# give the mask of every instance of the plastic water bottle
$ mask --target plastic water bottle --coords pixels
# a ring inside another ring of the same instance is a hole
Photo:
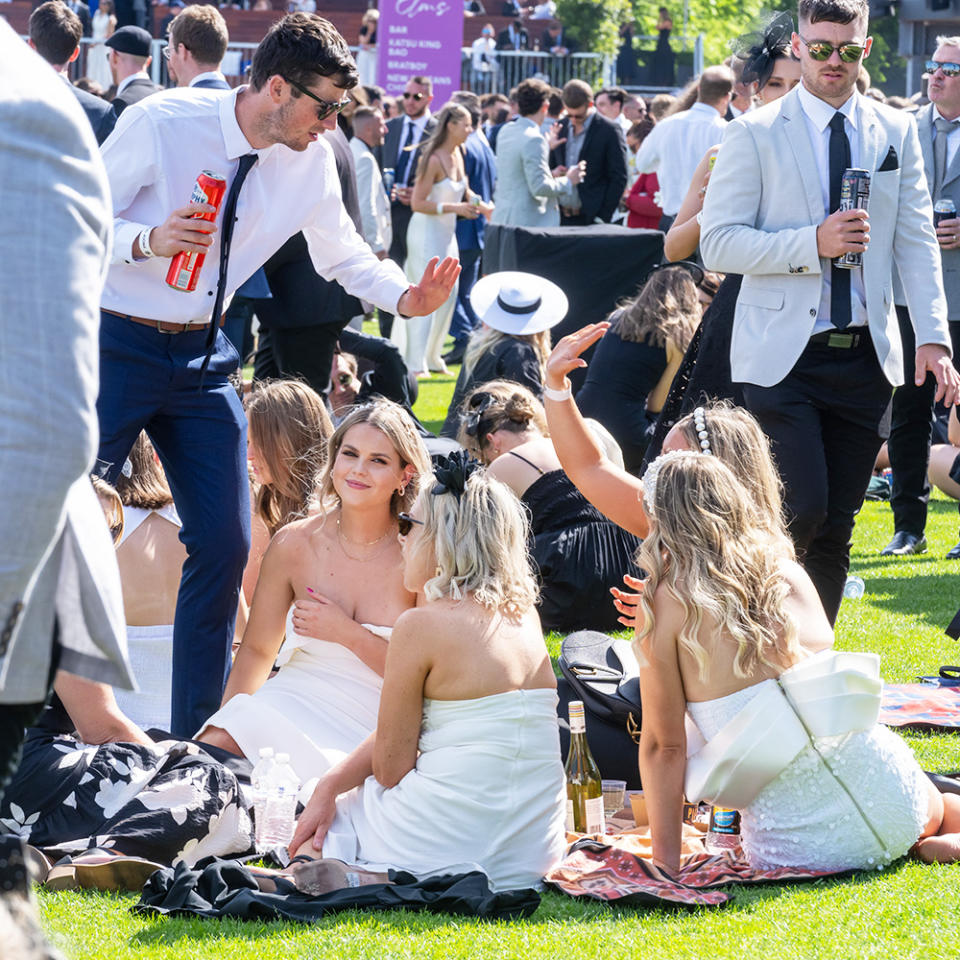
[[[258,853],[266,852],[261,843],[261,837],[264,814],[264,810],[268,789],[268,781],[269,774],[275,763],[274,756],[274,751],[272,747],[264,747],[259,750],[259,759],[251,774],[251,783],[253,796],[255,839],[255,847]]]
[[[711,810],[708,831],[705,838],[705,848],[709,854],[714,855],[729,851],[736,856],[740,849],[741,840],[740,835],[740,813],[734,809],[714,806]]]
[[[260,833],[260,844],[266,852],[277,847],[286,847],[292,840],[295,828],[295,815],[300,782],[289,762],[289,755],[285,753],[277,753],[274,766],[269,771],[263,817],[263,824]]]
[[[854,576],[848,576],[845,582],[843,590],[843,597],[851,599],[861,599],[865,592],[865,584],[862,578]]]

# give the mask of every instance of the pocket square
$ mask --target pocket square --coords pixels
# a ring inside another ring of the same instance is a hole
[[[895,148],[891,145],[883,162],[876,172],[883,172],[895,170],[899,168],[898,157]]]

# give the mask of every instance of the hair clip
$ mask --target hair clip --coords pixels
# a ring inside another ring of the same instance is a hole
[[[452,493],[459,500],[465,489],[467,481],[472,474],[481,468],[481,464],[464,450],[457,450],[447,456],[439,458],[434,468],[434,475],[437,481],[431,489],[431,495],[437,495]]]
[[[485,412],[496,400],[493,394],[486,392],[479,392],[472,396],[469,403],[469,410],[463,416],[466,435],[473,437],[478,436],[480,429],[480,423]]]
[[[129,479],[132,477],[133,469],[132,461],[127,457],[121,469],[121,473],[125,478]]]
[[[704,407],[697,407],[693,412],[693,420],[701,451],[705,454],[712,454],[706,422],[706,413]]]
[[[641,479],[643,487],[643,500],[646,513],[650,516],[654,516],[654,504],[656,489],[660,471],[665,464],[678,459],[699,456],[703,455],[698,451],[684,450],[672,450],[657,457],[649,464]]]

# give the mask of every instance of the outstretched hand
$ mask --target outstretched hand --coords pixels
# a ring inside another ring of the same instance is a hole
[[[546,366],[546,385],[552,389],[563,390],[568,387],[567,374],[575,369],[584,368],[588,365],[580,355],[602,337],[610,327],[610,322],[605,321],[587,325],[579,330],[560,339],[549,356]]]
[[[618,617],[618,622],[631,629],[637,629],[637,608],[646,585],[644,581],[625,574],[623,578],[624,584],[631,589],[624,591],[617,587],[611,587],[610,591],[614,598],[614,605],[618,612],[623,615]]]
[[[449,256],[439,262],[438,256],[429,261],[419,284],[410,287],[400,298],[397,305],[398,314],[405,317],[426,316],[434,312],[448,299],[461,270],[458,259]]]

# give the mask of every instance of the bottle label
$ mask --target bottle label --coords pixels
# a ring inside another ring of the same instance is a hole
[[[585,800],[586,828],[586,834],[603,834],[605,831],[605,821],[602,796]]]
[[[710,832],[714,833],[731,834],[737,834],[740,832],[739,813],[736,809],[714,807],[712,811],[709,828]]]
[[[566,819],[565,828],[568,833],[575,832],[574,819],[574,805],[573,800],[568,798],[566,804]]]
[[[579,733],[585,733],[586,728],[584,706],[582,701],[570,701],[568,705],[569,727],[571,735]]]

